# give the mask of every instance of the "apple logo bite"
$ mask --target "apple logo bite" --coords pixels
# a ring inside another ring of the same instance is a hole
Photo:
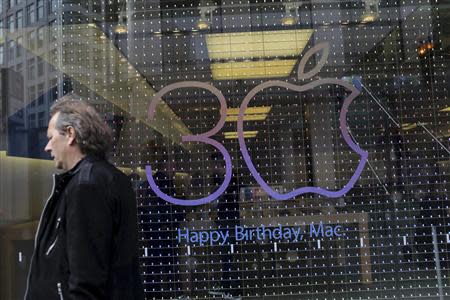
[[[360,148],[352,139],[349,132],[346,119],[349,106],[355,98],[359,95],[360,91],[350,84],[342,80],[333,78],[322,78],[308,83],[304,85],[298,85],[276,80],[267,81],[255,87],[246,95],[240,107],[237,123],[238,138],[240,147],[244,160],[252,175],[261,187],[273,198],[277,200],[284,200],[291,199],[299,195],[307,193],[313,193],[328,197],[340,197],[347,193],[355,184],[362,172],[367,161],[368,156],[368,152]],[[345,141],[351,149],[359,155],[360,159],[354,173],[346,184],[339,190],[329,190],[319,187],[310,186],[299,188],[287,193],[280,193],[271,188],[258,172],[251,158],[245,142],[244,133],[244,127],[243,123],[245,112],[250,102],[256,94],[270,87],[281,87],[299,92],[304,92],[313,89],[321,85],[340,85],[352,93],[344,99],[340,111],[339,120],[340,130]],[[319,72],[325,64],[329,53],[329,44],[325,42],[316,45],[307,51],[300,61],[298,69],[298,79],[302,80],[309,79]],[[321,58],[315,67],[307,73],[304,72],[306,64],[309,58],[319,51],[322,51]]]

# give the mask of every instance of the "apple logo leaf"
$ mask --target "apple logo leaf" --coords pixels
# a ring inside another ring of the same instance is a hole
[[[321,42],[308,50],[302,58],[300,62],[298,67],[297,78],[300,80],[305,80],[310,78],[316,75],[320,71],[327,61],[329,54],[329,42]],[[306,64],[313,55],[319,52],[319,51],[323,51],[319,61],[313,69],[305,73],[305,68]]]

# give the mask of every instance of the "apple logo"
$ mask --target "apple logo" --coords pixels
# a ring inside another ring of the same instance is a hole
[[[260,186],[272,197],[277,200],[287,200],[306,193],[313,193],[328,197],[340,197],[347,193],[355,184],[364,169],[368,156],[368,152],[360,148],[352,139],[348,128],[346,119],[349,106],[355,98],[359,95],[360,91],[348,82],[339,79],[331,78],[322,78],[303,85],[296,85],[282,81],[274,80],[268,81],[258,85],[249,92],[244,99],[240,107],[237,124],[238,138],[241,152],[246,163],[253,176]],[[341,190],[329,190],[318,187],[310,186],[299,188],[287,193],[279,193],[270,187],[258,172],[251,158],[244,139],[244,124],[243,126],[244,115],[249,103],[254,96],[265,89],[272,87],[281,87],[299,92],[304,92],[324,84],[340,85],[352,93],[343,100],[339,117],[340,130],[345,141],[352,150],[359,154],[360,158],[359,162],[354,173]],[[325,64],[327,60],[329,52],[329,44],[326,42],[322,42],[309,49],[302,58],[299,64],[298,71],[298,79],[302,80],[309,79],[317,74]],[[307,73],[304,72],[306,64],[310,57],[322,50],[321,58],[315,67]]]

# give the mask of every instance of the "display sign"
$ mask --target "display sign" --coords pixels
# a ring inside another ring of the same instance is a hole
[[[251,90],[245,97],[240,107],[237,122],[237,129],[240,148],[246,164],[252,175],[264,191],[273,198],[277,200],[285,200],[294,198],[299,195],[307,193],[313,193],[328,197],[340,197],[347,193],[354,185],[363,171],[368,155],[367,151],[361,149],[357,143],[351,138],[347,124],[346,118],[349,107],[352,102],[359,94],[359,90],[354,86],[343,80],[331,78],[322,78],[300,86],[282,81],[273,80],[262,83]],[[271,87],[283,87],[300,93],[311,90],[318,86],[328,84],[341,85],[352,93],[343,101],[339,118],[340,130],[344,139],[353,151],[359,154],[360,160],[353,175],[344,187],[336,191],[332,191],[319,187],[303,187],[284,194],[279,193],[270,187],[257,170],[248,151],[245,141],[243,124],[245,112],[251,99],[259,92]],[[184,206],[192,206],[205,204],[215,200],[226,190],[230,182],[232,174],[232,162],[229,154],[223,145],[210,137],[219,132],[225,123],[227,115],[227,108],[226,101],[221,91],[208,83],[193,81],[172,83],[160,90],[152,99],[149,109],[149,119],[154,120],[157,105],[164,95],[176,89],[187,88],[201,88],[209,91],[216,96],[220,103],[220,118],[215,127],[205,133],[194,135],[182,136],[182,142],[198,142],[208,144],[216,148],[223,156],[225,163],[225,174],[224,181],[216,191],[209,195],[195,200],[188,200],[178,199],[168,195],[161,191],[153,177],[151,165],[146,166],[146,173],[149,184],[157,196],[171,203]],[[318,73],[326,62],[329,52],[329,44],[324,42],[316,45],[307,51],[301,60],[298,69],[298,79],[303,80],[312,78]],[[319,51],[323,52],[320,59],[313,69],[305,73],[305,67],[308,60]]]

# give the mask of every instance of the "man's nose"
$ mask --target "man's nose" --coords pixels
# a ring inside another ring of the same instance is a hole
[[[51,143],[47,143],[44,149],[45,152],[50,152],[51,150],[50,145],[49,144]]]

